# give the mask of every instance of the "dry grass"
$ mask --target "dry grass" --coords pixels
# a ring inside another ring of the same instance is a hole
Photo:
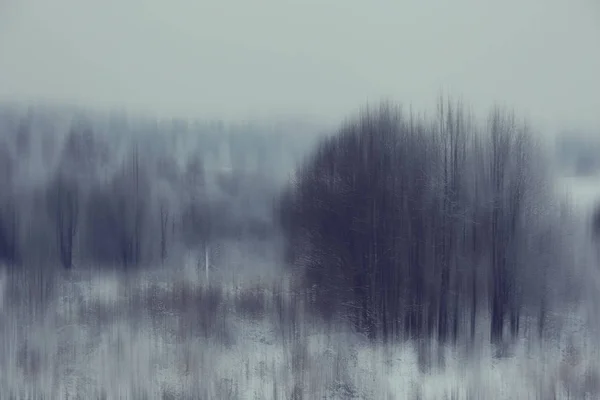
[[[46,303],[38,301],[40,313],[35,314],[19,313],[31,307],[32,301],[14,295],[13,290],[5,290],[4,297],[13,296],[5,305],[0,331],[3,341],[0,351],[0,385],[8,396],[25,399],[46,398],[166,399],[171,398],[260,399],[436,399],[593,398],[600,396],[600,380],[597,343],[581,337],[566,341],[516,347],[511,357],[494,360],[492,348],[481,347],[466,360],[460,351],[446,350],[445,365],[422,369],[419,356],[426,348],[430,358],[436,358],[436,347],[429,343],[388,346],[369,345],[339,324],[327,326],[304,312],[304,298],[281,282],[266,284],[209,286],[177,278],[159,283],[143,277],[125,280],[99,276],[76,279],[56,278]],[[26,281],[17,279],[15,287],[26,287]]]

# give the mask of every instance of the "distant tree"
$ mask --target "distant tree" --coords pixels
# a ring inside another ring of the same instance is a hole
[[[594,236],[596,239],[600,239],[600,205],[597,205],[595,209],[592,220],[592,232]]]
[[[0,184],[3,192],[6,194],[13,185],[14,183],[14,178],[16,167],[16,161],[13,155],[9,149],[8,144],[4,141],[0,141]]]
[[[0,261],[9,264],[16,264],[18,260],[18,249],[19,245],[18,236],[18,211],[14,193],[15,165],[16,161],[10,151],[6,142],[2,141],[0,144]]]
[[[1,261],[9,265],[14,265],[19,263],[19,245],[18,222],[17,208],[15,202],[10,199],[4,199],[0,205],[0,261]]]
[[[167,156],[168,155],[161,155],[157,161],[155,174],[157,179],[166,183],[174,188],[179,184],[180,176],[180,170],[177,164],[175,159]]]
[[[104,143],[97,139],[91,127],[86,124],[81,123],[72,125],[66,138],[61,152],[59,169],[63,172],[67,172],[78,180],[82,184],[90,182],[94,179],[97,170],[107,164],[108,160],[108,148]]]
[[[198,259],[198,266],[203,262],[207,281],[209,276],[210,250],[210,243],[214,228],[213,219],[220,218],[212,213],[215,212],[208,198],[205,177],[204,165],[202,160],[198,154],[194,154],[188,161],[184,176],[184,187],[182,188],[183,202],[181,210],[181,224],[184,243],[188,248],[195,249],[201,248],[203,252],[202,262]]]
[[[86,207],[85,235],[86,243],[86,255],[89,260],[104,265],[110,265],[118,263],[122,261],[119,252],[119,238],[117,235],[121,229],[122,221],[119,220],[115,210],[111,193],[110,186],[105,184],[98,184],[90,190]]]
[[[142,256],[142,245],[144,237],[143,227],[145,220],[147,195],[149,194],[149,184],[146,176],[141,168],[138,150],[134,148],[130,158],[121,171],[115,178],[113,185],[115,196],[115,209],[118,219],[121,223],[118,230],[119,244],[121,256],[121,261],[124,266],[132,265],[137,266],[141,262]]]
[[[73,257],[75,249],[75,241],[80,223],[80,205],[84,202],[88,192],[94,183],[96,169],[106,161],[106,148],[96,139],[90,126],[86,124],[73,122],[61,150],[55,172],[47,186],[45,200],[47,213],[54,235],[54,240],[61,265],[69,270],[73,265]]]
[[[205,173],[202,159],[196,154],[189,159],[185,169],[182,192],[181,191],[183,204],[182,206],[181,225],[185,242],[187,246],[194,248],[199,245],[205,245],[208,239],[210,232],[210,213],[205,181]]]
[[[143,251],[146,235],[144,229],[147,218],[147,206],[150,193],[149,179],[140,160],[138,151],[134,148],[119,170],[118,169],[108,184],[96,186],[90,193],[86,215],[87,241],[90,252],[95,260],[104,263],[117,263],[126,268],[139,265],[142,261]]]
[[[42,133],[41,144],[43,166],[49,169],[51,168],[55,158],[56,144],[56,134],[52,127],[50,127]]]
[[[22,119],[18,127],[16,134],[16,142],[17,154],[21,157],[29,157],[30,153],[32,140],[31,136],[32,114],[27,114],[29,115]]]
[[[154,174],[154,184],[153,195],[156,200],[155,208],[154,212],[158,214],[158,225],[160,249],[160,258],[163,264],[166,260],[171,243],[175,237],[174,227],[177,221],[175,217],[178,211],[175,205],[175,199],[182,186],[180,170],[174,158],[168,157],[166,153],[158,157]]]
[[[161,199],[159,207],[160,223],[160,252],[161,262],[164,263],[166,259],[167,255],[168,244],[169,230],[169,225],[171,221],[170,213],[167,202]]]
[[[79,203],[80,195],[77,181],[60,172],[50,184],[47,191],[47,208],[48,214],[55,228],[56,243],[61,264],[65,268],[70,269],[73,264],[73,258],[74,240],[77,233],[79,213]]]
[[[194,200],[198,199],[201,194],[205,184],[205,175],[203,162],[199,155],[195,154],[191,156],[186,165],[184,177],[187,192],[190,200]]]

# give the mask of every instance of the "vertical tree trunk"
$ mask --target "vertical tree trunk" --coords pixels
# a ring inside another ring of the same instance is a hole
[[[169,217],[169,213],[165,205],[161,203],[160,210],[160,237],[161,257],[161,261],[164,265],[167,255],[167,228]]]
[[[209,284],[209,246],[208,242],[206,242],[204,248],[205,246],[204,253],[205,277],[207,284]]]
[[[473,270],[471,280],[471,316],[470,327],[471,343],[473,344],[475,339],[477,320],[477,304],[478,300],[477,281],[477,272],[475,267]]]

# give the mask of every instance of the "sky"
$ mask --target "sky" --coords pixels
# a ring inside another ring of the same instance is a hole
[[[207,116],[231,118],[283,114],[343,118],[367,104],[389,99],[421,109],[434,105],[439,93],[460,97],[478,113],[497,103],[510,107],[539,125],[565,126],[600,130],[600,3],[596,0],[506,0],[502,1],[456,0],[81,0],[0,0],[0,100],[67,102],[97,108],[118,107],[175,116]]]

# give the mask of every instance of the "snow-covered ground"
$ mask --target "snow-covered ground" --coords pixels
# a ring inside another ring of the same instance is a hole
[[[600,399],[600,345],[593,335],[582,329],[583,318],[560,319],[556,334],[545,342],[523,340],[510,356],[497,358],[482,336],[474,348],[446,349],[443,359],[435,352],[418,351],[411,343],[390,347],[370,345],[342,326],[332,327],[311,319],[302,310],[302,302],[291,293],[284,277],[224,275],[206,285],[204,273],[193,259],[160,271],[131,273],[127,277],[107,272],[77,272],[67,275],[33,274],[27,278],[3,274],[0,281],[0,399],[390,399]],[[559,186],[570,191],[582,211],[600,198],[600,186],[597,181],[564,179]],[[247,262],[255,265],[261,260],[246,258]]]
[[[291,398],[364,399],[523,399],[532,398],[549,399],[554,394],[600,393],[600,381],[597,348],[570,323],[568,336],[558,336],[554,342],[519,345],[511,357],[495,359],[490,348],[480,343],[468,358],[462,351],[447,351],[443,367],[436,360],[422,360],[411,344],[393,347],[371,346],[347,331],[335,332],[302,316],[301,304],[295,304],[282,287],[260,289],[230,287],[215,289],[175,278],[160,285],[142,275],[130,276],[127,283],[115,276],[83,275],[71,279],[57,278],[55,291],[45,299],[28,299],[3,310],[1,323],[0,384],[4,398],[156,399],[287,399]],[[423,368],[430,362],[432,369]]]

